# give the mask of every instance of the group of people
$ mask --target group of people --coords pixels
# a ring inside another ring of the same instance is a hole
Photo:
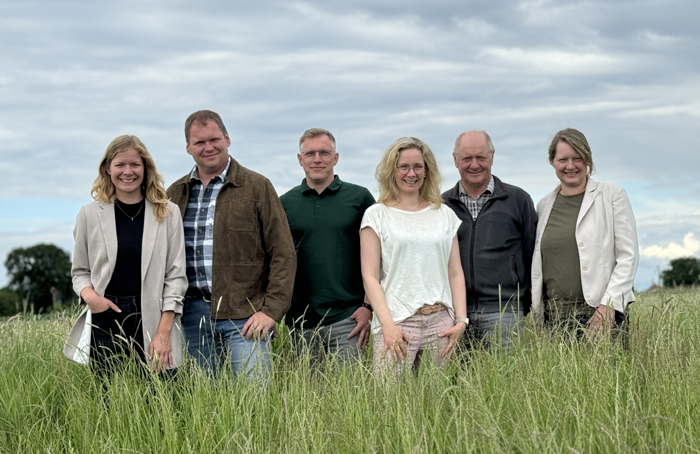
[[[594,333],[624,325],[639,257],[635,219],[624,189],[592,180],[593,159],[586,137],[574,128],[557,132],[549,148],[549,159],[561,184],[539,202],[536,210],[528,193],[491,175],[495,149],[487,132],[469,131],[458,136],[452,156],[461,178],[453,188],[440,194],[441,178],[433,151],[422,141],[411,136],[398,139],[387,148],[374,172],[380,188],[377,202],[366,188],[341,180],[334,172],[339,159],[334,136],[327,129],[308,129],[299,140],[298,160],[305,174],[300,184],[279,198],[268,179],[244,167],[228,154],[231,141],[220,115],[206,110],[193,113],[185,122],[186,149],[196,162],[190,172],[167,188],[144,144],[135,136],[119,136],[107,148],[92,190],[94,201],[80,209],[74,230],[75,244],[72,272],[74,289],[85,307],[64,345],[64,355],[105,374],[129,357],[159,372],[178,368],[183,361],[181,340],[199,367],[214,374],[229,362],[234,373],[266,375],[270,367],[270,340],[276,325],[284,319],[296,344],[315,357],[329,352],[345,360],[357,358],[372,334],[375,368],[417,366],[424,357],[441,364],[459,347],[491,344],[507,351],[529,312],[536,324],[565,324]]]

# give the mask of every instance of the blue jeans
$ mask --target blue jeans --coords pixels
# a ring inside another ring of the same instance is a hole
[[[269,337],[261,340],[248,339],[240,333],[249,318],[228,320],[211,320],[211,309],[210,302],[202,299],[187,297],[185,301],[181,322],[188,351],[200,367],[215,376],[224,364],[225,354],[230,355],[230,360],[234,376],[242,372],[250,378],[254,375],[264,379],[269,374],[270,366],[270,352],[268,346]]]
[[[466,329],[464,339],[465,345],[468,349],[485,348],[489,350],[502,351],[508,354],[511,350],[513,341],[520,335],[521,325],[521,321],[523,318],[523,309],[508,306],[501,312],[487,312],[483,311],[468,313],[469,323]]]
[[[346,337],[358,326],[355,320],[348,317],[332,324],[309,329],[302,326],[294,329],[298,336],[296,340],[298,353],[303,354],[307,352],[312,355],[313,361],[317,361],[327,352],[337,356],[340,361],[360,360],[360,351],[357,346],[358,336],[357,334],[350,339]]]

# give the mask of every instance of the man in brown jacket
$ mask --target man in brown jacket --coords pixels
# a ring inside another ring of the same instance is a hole
[[[183,216],[187,265],[188,288],[181,322],[189,352],[201,367],[215,374],[222,365],[223,354],[229,355],[234,374],[254,371],[265,374],[269,369],[268,335],[290,306],[296,266],[295,250],[284,211],[272,184],[264,177],[242,166],[227,153],[231,142],[220,116],[214,112],[203,110],[189,116],[185,124],[186,148],[197,164],[190,172],[170,186],[167,192],[172,201],[179,206]]]

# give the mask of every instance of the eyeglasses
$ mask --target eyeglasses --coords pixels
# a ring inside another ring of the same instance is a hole
[[[397,168],[400,174],[405,175],[403,174],[408,174],[410,170],[413,170],[416,175],[422,174],[425,170],[425,166],[418,164],[414,166],[410,166],[407,164],[403,164],[399,166],[397,166]]]
[[[305,158],[310,159],[314,158],[317,153],[323,158],[327,158],[331,156],[334,152],[331,150],[319,150],[317,151],[309,151],[301,152],[300,154]]]

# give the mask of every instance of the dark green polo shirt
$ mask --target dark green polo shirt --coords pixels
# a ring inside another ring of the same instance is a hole
[[[362,218],[366,209],[376,202],[367,188],[341,181],[336,174],[333,182],[320,194],[308,187],[305,178],[300,185],[290,190],[280,198],[288,219],[297,254],[297,270],[291,307],[286,317],[287,324],[299,326],[303,317],[305,329],[334,323],[350,316],[364,302],[364,292],[360,263],[360,240],[359,233]]]

